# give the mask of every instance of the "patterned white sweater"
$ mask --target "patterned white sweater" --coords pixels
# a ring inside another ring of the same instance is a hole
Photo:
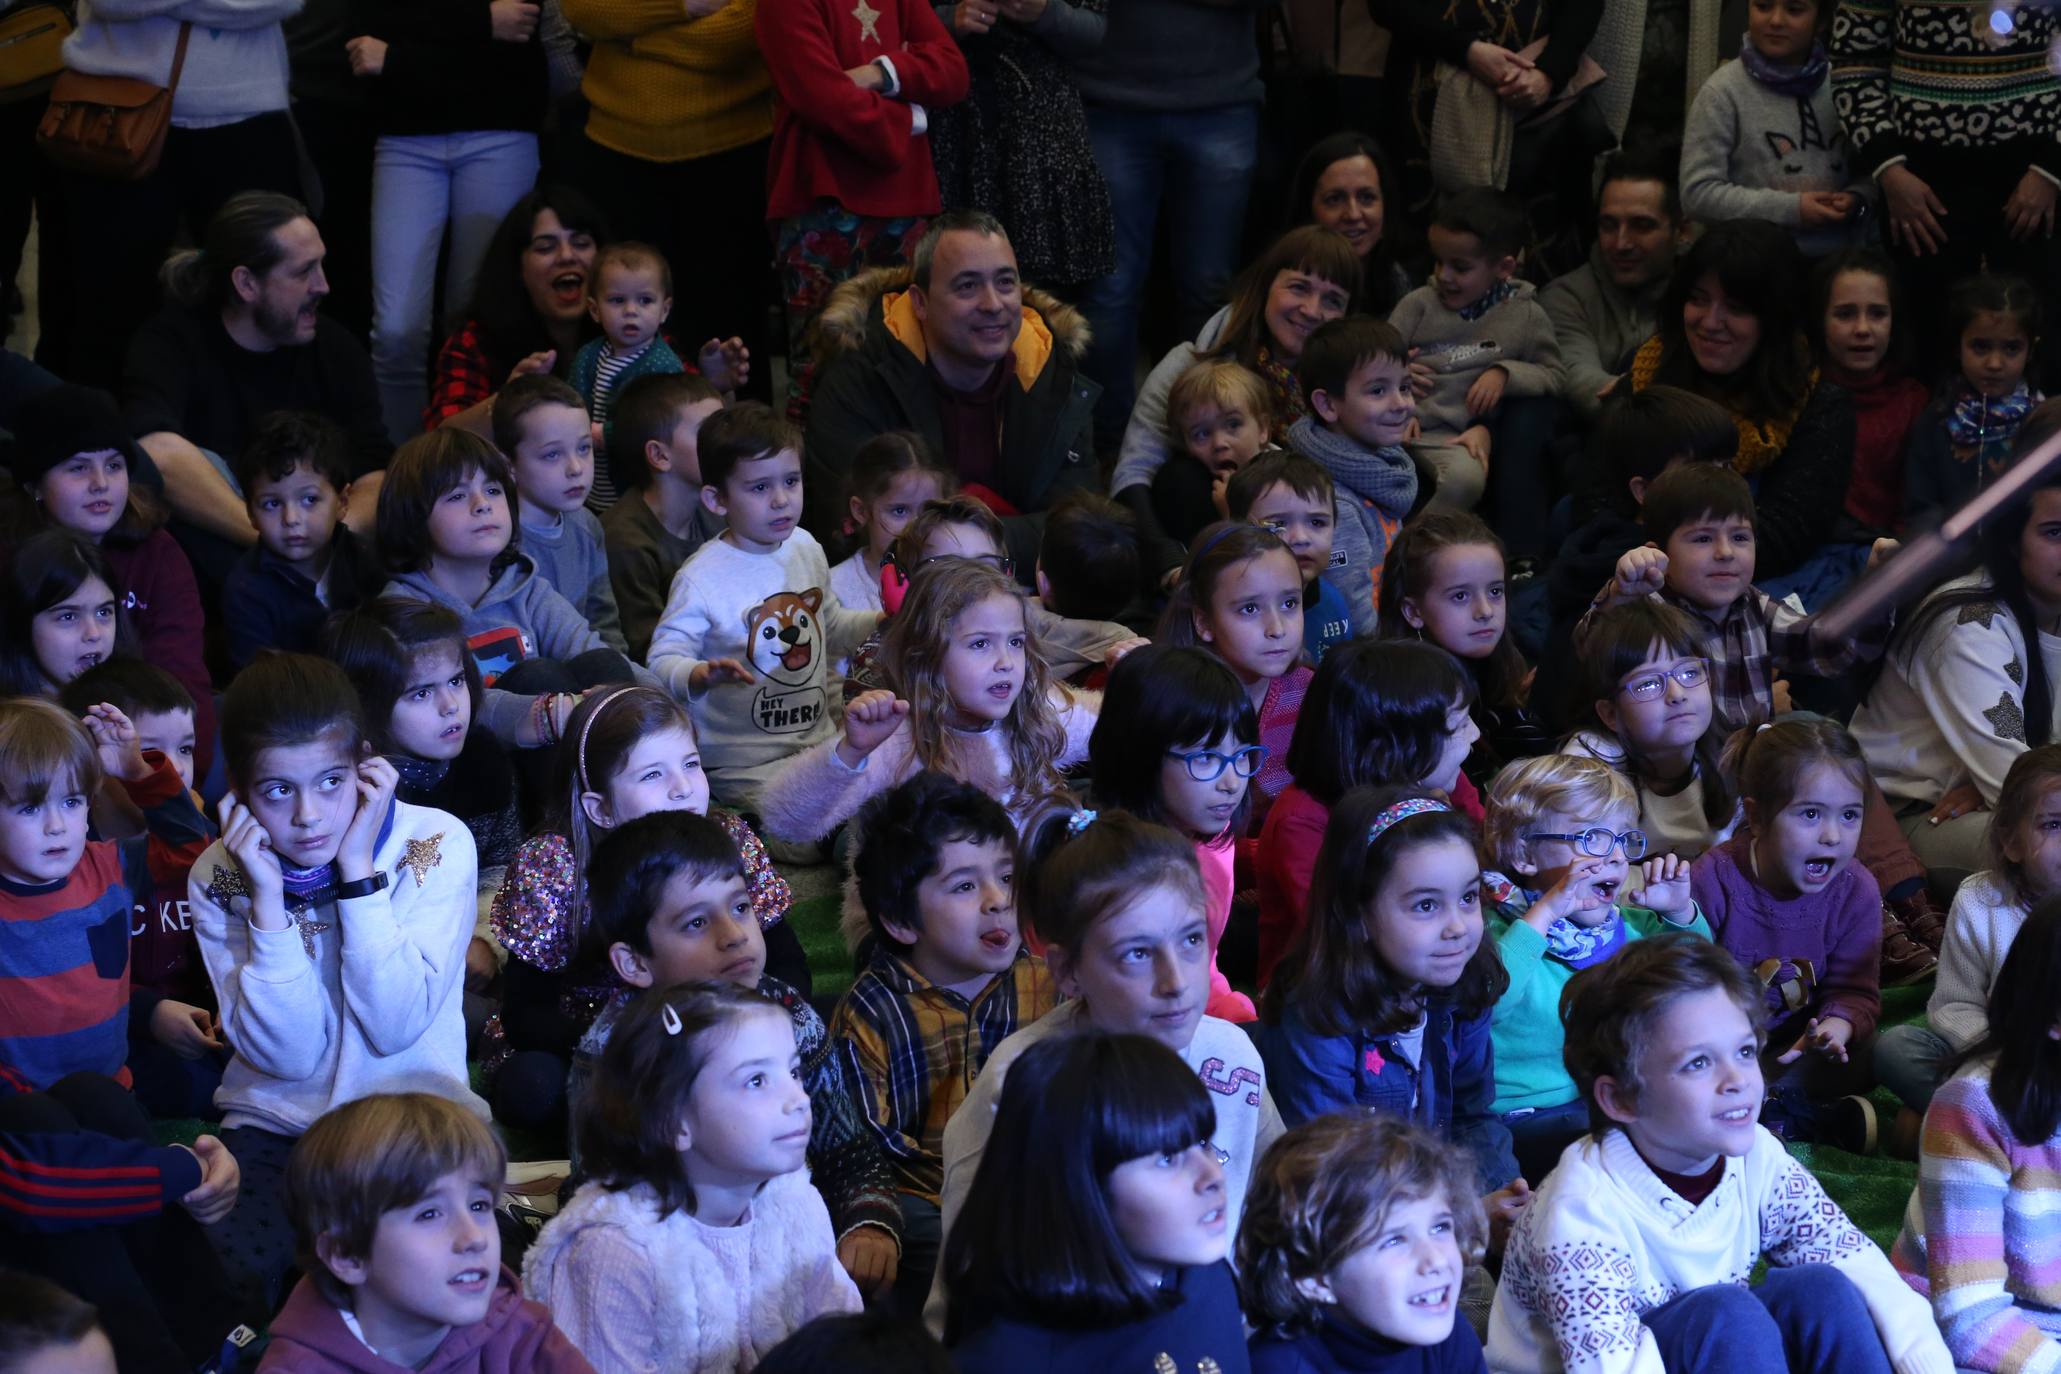
[[[1897,1374],[1951,1374],[1953,1366],[1926,1301],[1904,1284],[1881,1250],[1863,1235],[1771,1133],[1759,1128],[1747,1156],[1728,1160],[1718,1188],[1695,1208],[1660,1180],[1621,1131],[1585,1137],[1567,1150],[1512,1232],[1490,1319],[1485,1357],[1496,1374],[1665,1374],[1659,1351],[1640,1317],[1686,1291],[1717,1283],[1744,1284],[1762,1257],[1775,1266],[1833,1265],[1859,1289]]]

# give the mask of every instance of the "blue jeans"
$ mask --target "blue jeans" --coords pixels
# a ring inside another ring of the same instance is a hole
[[[1089,104],[1086,109],[1091,148],[1111,194],[1116,244],[1115,269],[1086,290],[1080,305],[1093,330],[1085,368],[1104,387],[1094,415],[1098,449],[1114,452],[1135,400],[1140,304],[1151,266],[1158,214],[1163,204],[1174,229],[1169,235],[1180,339],[1189,340],[1222,302],[1238,262],[1247,199],[1258,155],[1259,106],[1244,104],[1199,111],[1168,112],[1133,110]]]
[[[1757,1287],[1717,1284],[1691,1290],[1644,1314],[1641,1320],[1656,1342],[1663,1366],[1672,1374],[1722,1370],[1730,1374],[1787,1374],[1791,1371],[1810,1371],[1814,1374],[1888,1374],[1891,1366],[1864,1300],[1849,1279],[1828,1265],[1771,1268]]]
[[[1882,1031],[1875,1044],[1873,1067],[1877,1080],[1896,1094],[1906,1106],[1922,1115],[1935,1091],[1946,1078],[1948,1066],[1955,1053],[1951,1045],[1927,1026],[1905,1024]]]
[[[494,231],[505,214],[535,183],[539,162],[537,136],[528,132],[483,131],[451,134],[380,137],[375,148],[372,191],[372,359],[388,433],[397,443],[422,432],[422,413],[426,403],[433,311],[437,301],[436,267],[446,228],[451,232],[442,296],[446,320],[455,321],[468,310],[475,279]]]
[[[1511,1134],[1513,1150],[1521,1176],[1536,1187],[1554,1169],[1563,1151],[1590,1130],[1591,1124],[1586,1102],[1578,1098],[1572,1102],[1559,1106],[1508,1113],[1501,1118]]]

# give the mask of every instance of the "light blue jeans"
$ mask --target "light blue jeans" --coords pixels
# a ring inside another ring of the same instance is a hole
[[[495,229],[512,205],[534,186],[539,166],[537,135],[502,130],[448,134],[381,137],[375,147],[372,194],[372,360],[386,426],[397,443],[421,432],[437,294],[436,268],[446,229],[451,236],[441,296],[445,319],[453,323],[467,310],[477,273]]]

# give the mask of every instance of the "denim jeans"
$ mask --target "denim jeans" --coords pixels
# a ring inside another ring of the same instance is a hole
[[[1556,1166],[1560,1156],[1568,1146],[1589,1132],[1591,1124],[1586,1103],[1578,1097],[1573,1102],[1543,1109],[1530,1109],[1506,1114],[1501,1118],[1510,1132],[1513,1150],[1521,1176],[1536,1188]]]
[[[1805,1370],[1818,1374],[1888,1374],[1891,1366],[1861,1292],[1839,1271],[1823,1264],[1770,1269],[1759,1286],[1715,1284],[1685,1292],[1640,1317],[1656,1343],[1663,1367],[1671,1374],[1724,1370],[1729,1374],[1782,1374]]]
[[[1103,386],[1095,423],[1098,450],[1114,453],[1135,400],[1141,298],[1150,272],[1159,212],[1163,205],[1174,229],[1169,235],[1179,338],[1188,341],[1221,303],[1238,262],[1246,205],[1258,153],[1259,106],[1244,104],[1210,110],[1169,112],[1124,109],[1090,104],[1086,110],[1092,152],[1111,192],[1117,263],[1110,274],[1087,288],[1080,305],[1093,330],[1085,368]]]
[[[1922,1115],[1935,1091],[1944,1081],[1955,1050],[1945,1039],[1926,1026],[1907,1024],[1892,1027],[1882,1032],[1876,1043],[1873,1066],[1877,1080],[1892,1091],[1908,1107]]]
[[[372,358],[388,433],[398,443],[422,431],[437,290],[436,266],[447,225],[451,236],[441,297],[446,320],[454,321],[468,309],[475,278],[496,227],[512,205],[534,186],[538,167],[538,141],[534,133],[475,131],[450,134],[381,137],[375,149],[372,191]]]

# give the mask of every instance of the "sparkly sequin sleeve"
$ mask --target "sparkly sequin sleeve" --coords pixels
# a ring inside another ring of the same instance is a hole
[[[512,957],[543,971],[564,969],[578,948],[579,932],[573,924],[578,882],[568,841],[559,834],[544,834],[522,842],[507,869],[503,885],[493,901],[490,919],[494,933]]]
[[[724,829],[738,848],[754,910],[763,926],[770,926],[783,919],[792,902],[792,892],[787,882],[776,870],[761,839],[740,816],[722,809],[711,809],[708,815]]]

